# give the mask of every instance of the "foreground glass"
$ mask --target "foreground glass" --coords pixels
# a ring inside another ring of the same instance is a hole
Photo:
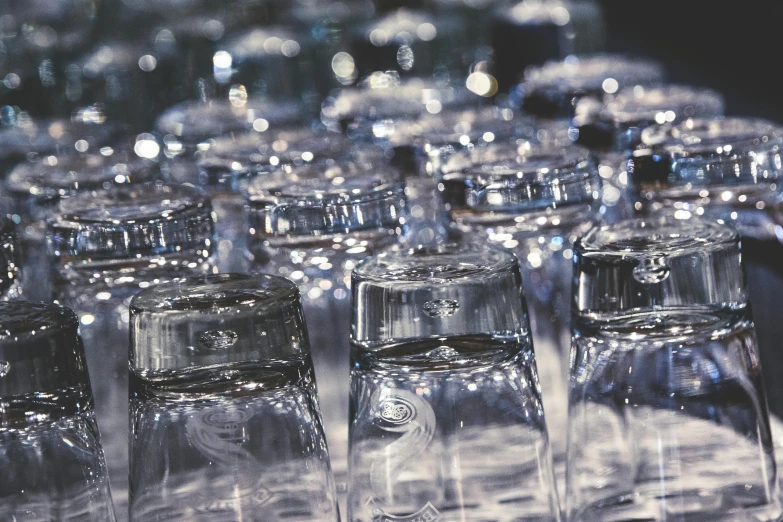
[[[627,221],[594,229],[576,243],[574,262],[573,339],[569,404],[569,433],[566,510],[570,521],[639,520],[662,521],[693,521],[779,520],[781,513],[775,462],[754,328],[748,306],[737,231],[727,226],[700,220],[678,220],[666,217]]]
[[[18,300],[0,303],[0,426],[0,512],[5,520],[33,521],[69,521],[102,522],[115,521],[106,466],[93,410],[92,397],[81,340],[77,334],[78,319],[70,310],[55,305],[37,304]]]
[[[295,284],[281,277],[226,274],[162,284],[140,293],[131,301],[131,347],[130,356],[132,413],[130,518],[134,521],[172,520],[235,521],[339,521],[333,480],[318,407],[307,333]]]
[[[397,242],[407,220],[407,203],[404,191],[405,185],[397,172],[386,164],[360,161],[332,161],[295,168],[285,168],[257,178],[251,183],[247,205],[250,232],[249,245],[254,258],[253,270],[288,277],[297,283],[303,296],[303,307],[308,323],[315,367],[334,469],[340,493],[344,493],[347,469],[348,433],[348,400],[350,300],[350,271],[363,259]]]
[[[545,421],[518,262],[510,252],[480,244],[448,245],[384,253],[359,265],[352,274],[352,343],[349,514],[350,521],[403,520],[461,521],[466,520],[560,520]]]
[[[783,415],[783,380],[779,379],[783,365],[783,353],[779,348],[783,327],[778,314],[783,293],[783,246],[781,242],[780,179],[783,174],[783,128],[771,122],[759,119],[731,117],[694,119],[677,124],[650,127],[642,133],[642,143],[633,153],[628,163],[629,198],[643,215],[657,215],[663,213],[682,215],[698,215],[733,224],[742,236],[743,256],[747,272],[750,301],[753,309],[765,379],[765,387],[771,410],[779,416]]]
[[[522,141],[519,145],[488,147],[454,155],[442,169],[440,183],[443,198],[455,224],[465,235],[486,237],[491,243],[513,250],[519,260],[530,311],[532,331],[541,380],[557,474],[562,476],[566,443],[568,355],[570,344],[571,263],[573,242],[600,218],[600,179],[597,166],[589,151],[580,147],[559,145],[556,139],[543,144]]]
[[[128,342],[128,306],[132,296],[153,284],[205,273],[213,267],[210,259],[213,237],[213,224],[209,199],[199,189],[183,186],[136,185],[119,187],[78,195],[62,201],[49,223],[50,251],[56,299],[74,310],[79,317],[91,379],[96,397],[96,414],[103,427],[103,439],[119,520],[125,520],[127,512],[128,448],[128,379],[127,364]]]

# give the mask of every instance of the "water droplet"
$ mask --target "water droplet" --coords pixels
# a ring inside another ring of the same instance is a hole
[[[10,363],[7,361],[0,361],[0,377],[4,377],[5,376],[9,373],[10,369]]]
[[[431,317],[447,317],[453,315],[459,309],[459,304],[456,300],[448,299],[438,299],[426,302],[423,306],[424,313]]]
[[[211,330],[203,333],[199,336],[198,342],[201,348],[211,351],[223,350],[232,346],[238,341],[238,335],[236,332],[229,330]]]
[[[665,258],[658,257],[656,258],[643,258],[633,270],[633,277],[639,282],[645,284],[656,284],[661,282],[668,278],[670,271],[669,267],[665,263]]]

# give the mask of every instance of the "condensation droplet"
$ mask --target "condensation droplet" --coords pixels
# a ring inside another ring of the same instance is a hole
[[[447,317],[455,314],[459,308],[459,304],[456,300],[448,299],[438,299],[426,302],[423,306],[424,313],[431,317]]]
[[[9,373],[10,369],[10,363],[7,361],[0,361],[0,377],[4,377]]]
[[[226,349],[234,345],[238,339],[238,335],[236,332],[229,330],[212,330],[202,333],[199,337],[198,342],[200,347],[206,350],[214,351]]]
[[[643,258],[633,270],[633,277],[639,282],[643,284],[657,284],[667,279],[670,273],[670,268],[666,266],[664,258]]]

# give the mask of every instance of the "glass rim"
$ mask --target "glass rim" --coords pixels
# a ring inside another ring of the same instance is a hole
[[[218,316],[228,312],[253,314],[298,303],[300,294],[297,284],[283,277],[264,274],[256,275],[228,273],[191,277],[155,285],[141,291],[132,298],[130,308],[132,314],[188,314],[196,312],[206,315]]]
[[[37,340],[43,337],[50,337],[67,332],[76,338],[79,320],[76,314],[69,308],[51,303],[38,303],[17,299],[8,301],[0,301],[0,344],[11,343],[23,343],[30,340]]]
[[[614,122],[625,124],[646,121],[662,124],[687,118],[718,115],[723,113],[725,102],[724,98],[719,92],[709,88],[674,84],[666,84],[652,87],[639,86],[627,87],[621,90],[609,101],[605,103],[606,111]],[[689,115],[688,107],[692,108]]]
[[[196,101],[185,101],[166,109],[155,122],[155,128],[159,133],[172,135],[185,140],[204,140],[229,133],[253,129],[255,126],[267,127],[271,125],[290,124],[301,122],[305,118],[301,105],[294,102],[275,102],[263,97],[257,96],[248,98],[241,103],[234,104],[230,99],[214,99],[206,102]]]
[[[614,224],[595,226],[575,242],[574,249],[575,258],[580,256],[599,257],[647,258],[681,256],[699,252],[718,250],[734,245],[738,245],[740,240],[739,234],[735,228],[729,225],[695,217],[683,219],[665,215],[663,216],[629,219]]]
[[[747,117],[721,117],[717,118],[692,118],[678,124],[652,126],[642,132],[642,143],[635,153],[643,154],[645,149],[652,149],[656,152],[665,152],[674,158],[700,156],[706,157],[721,156],[730,156],[754,147],[761,149],[779,146],[783,143],[783,126],[761,118]]]
[[[663,80],[664,70],[661,63],[651,59],[635,58],[622,54],[596,54],[583,57],[549,61],[542,65],[528,68],[525,72],[522,84],[528,92],[540,89],[564,91],[583,90],[591,92],[610,92],[629,85],[657,83]],[[615,80],[613,85],[603,85],[606,80]]]
[[[418,246],[387,251],[366,259],[357,264],[352,273],[352,279],[356,282],[367,282],[380,285],[390,285],[395,286],[409,284],[415,285],[460,283],[473,278],[490,276],[497,273],[512,270],[518,265],[517,258],[509,251],[491,244],[475,241],[459,243],[445,243],[438,245]]]

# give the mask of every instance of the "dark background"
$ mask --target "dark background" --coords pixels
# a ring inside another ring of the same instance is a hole
[[[721,0],[709,2],[702,0],[600,0],[607,26],[607,50],[648,56],[666,64],[670,82],[710,87],[719,91],[727,98],[727,114],[759,116],[783,123],[783,0]]]

